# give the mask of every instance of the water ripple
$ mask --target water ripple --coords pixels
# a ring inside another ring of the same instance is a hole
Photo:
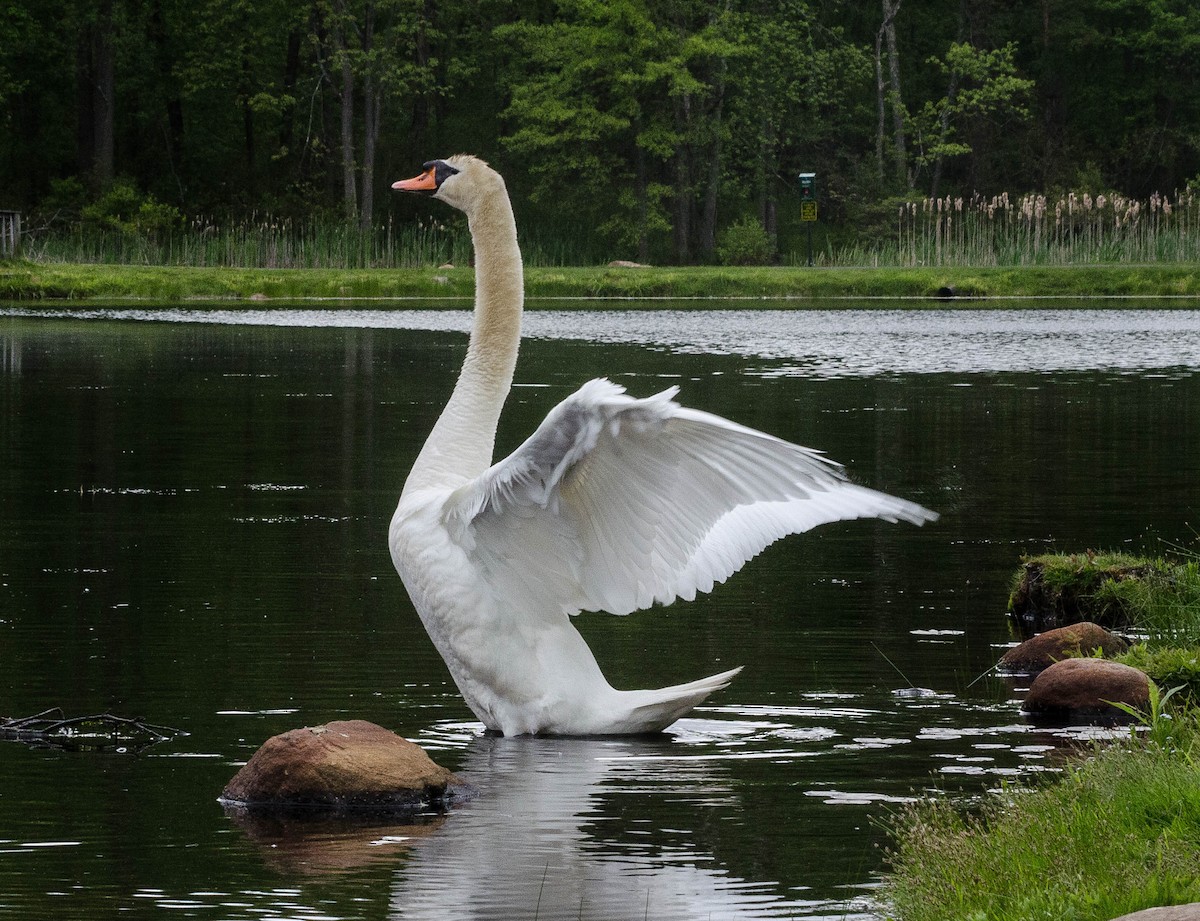
[[[835,309],[696,310],[692,309],[570,310],[528,310],[523,331],[527,338],[578,340],[659,347],[685,354],[735,355],[769,362],[749,372],[769,377],[799,375],[814,378],[868,377],[893,374],[1094,371],[1130,373],[1174,368],[1166,377],[1188,375],[1200,368],[1200,311],[1188,309]],[[401,329],[466,333],[471,321],[469,310],[398,309],[94,308],[3,307],[0,315],[232,325]]]

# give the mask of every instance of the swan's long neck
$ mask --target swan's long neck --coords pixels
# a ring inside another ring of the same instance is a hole
[[[503,183],[497,178],[500,188],[480,197],[468,215],[476,262],[476,299],[473,326],[463,367],[450,399],[423,448],[405,484],[405,491],[432,486],[456,486],[484,472],[491,464],[498,418],[511,386],[518,351],[523,300],[523,271],[513,212]]]

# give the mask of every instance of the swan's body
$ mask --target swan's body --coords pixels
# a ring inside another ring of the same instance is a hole
[[[479,159],[462,156],[426,164],[426,172],[393,188],[428,192],[467,213],[475,250],[477,287],[474,324],[459,381],[407,479],[388,534],[392,558],[417,611],[470,708],[489,729],[507,734],[628,734],[660,731],[729,682],[738,668],[684,685],[655,690],[617,691],[609,685],[570,616],[587,609],[622,614],[711,590],[772,541],[823,523],[867,516],[922,524],[937,515],[909,502],[852,484],[821,454],[672,402],[675,390],[636,400],[608,381],[593,380],[553,409],[536,432],[506,460],[491,464],[497,421],[512,382],[519,342],[523,295],[522,266],[511,207],[502,178]]]

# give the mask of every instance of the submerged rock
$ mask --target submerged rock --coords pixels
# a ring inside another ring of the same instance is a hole
[[[1111,703],[1123,703],[1138,709],[1145,709],[1149,699],[1149,678],[1137,668],[1101,659],[1078,658],[1060,661],[1043,670],[1032,683],[1023,704],[1023,709],[1033,717],[1054,721],[1125,722],[1131,718]]]
[[[454,774],[432,761],[421,747],[373,723],[360,720],[334,721],[325,725],[292,730],[268,739],[227,785],[219,800],[226,805],[252,807],[323,807],[327,810],[361,809],[398,810],[445,805],[450,798],[466,793],[466,786]]]
[[[1068,659],[1094,655],[1098,651],[1106,657],[1126,651],[1129,645],[1126,641],[1092,622],[1082,622],[1046,631],[1005,652],[999,663],[1001,668],[1008,671],[1031,673],[1042,671],[1056,662]]]

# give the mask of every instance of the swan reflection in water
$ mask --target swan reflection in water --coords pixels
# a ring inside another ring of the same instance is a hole
[[[787,897],[788,885],[737,878],[694,839],[713,806],[726,816],[737,813],[737,799],[724,755],[710,745],[688,746],[669,735],[645,739],[598,739],[479,736],[470,743],[459,774],[479,788],[479,796],[451,812],[434,834],[415,844],[392,886],[393,919],[605,919],[696,919],[802,917],[870,918],[845,901],[807,901]],[[676,725],[676,732],[704,734],[707,721],[687,718]],[[655,804],[653,823],[646,818],[648,799]]]

